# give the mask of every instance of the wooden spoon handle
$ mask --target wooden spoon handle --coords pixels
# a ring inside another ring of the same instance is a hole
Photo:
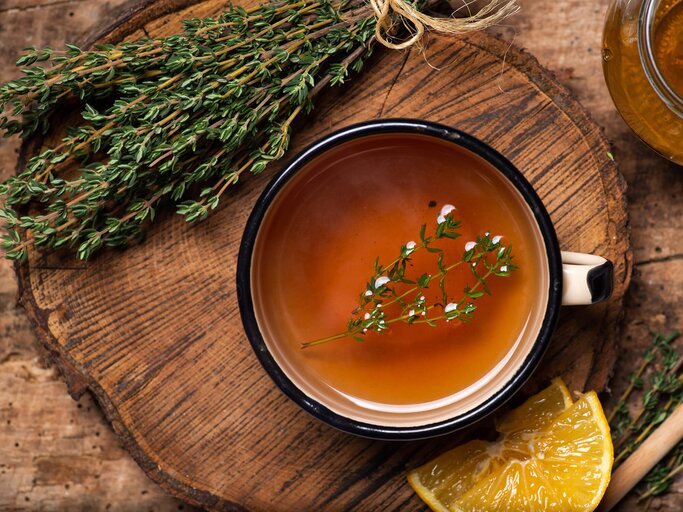
[[[598,509],[599,512],[607,512],[613,507],[651,470],[683,437],[683,405],[679,405],[675,410],[642,444],[614,473],[608,488]]]

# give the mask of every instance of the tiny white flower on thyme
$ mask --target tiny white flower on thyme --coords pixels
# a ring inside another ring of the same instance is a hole
[[[408,312],[408,316],[410,317],[415,316],[415,311],[416,310],[412,309]]]
[[[507,272],[508,268],[508,266],[506,265],[504,265],[500,267],[500,271],[503,272]]]
[[[366,312],[364,316],[364,319],[367,320],[371,318],[371,317],[370,313],[368,313]]]
[[[406,245],[406,254],[410,254],[415,250],[416,246],[417,245],[415,241],[409,241]]]
[[[485,236],[488,236],[486,237],[490,236],[490,232],[486,231],[488,232],[485,232]]]
[[[374,293],[370,290],[368,290],[365,292],[365,296],[372,296],[373,294]]]
[[[426,316],[426,311],[422,311],[422,316]]]
[[[442,208],[440,212],[441,215],[445,217],[446,216],[453,211],[456,210],[456,206],[449,204],[445,204]]]
[[[382,277],[377,278],[374,284],[375,284],[375,288],[380,288],[382,287],[391,281],[389,277],[385,276],[380,276]]]
[[[503,237],[501,235],[497,235],[495,236],[494,236],[492,240],[491,240],[493,244],[498,244],[501,240]]]
[[[447,313],[457,310],[457,304],[451,302],[444,307],[444,312]]]
[[[473,250],[476,246],[476,244],[474,241],[470,241],[465,244],[465,251],[469,251]]]
[[[440,214],[437,218],[437,224],[441,224],[445,222],[446,222],[446,216],[456,209],[454,205],[447,204],[442,207]]]
[[[365,327],[362,332],[365,333],[369,332],[368,331],[367,327],[366,329]]]

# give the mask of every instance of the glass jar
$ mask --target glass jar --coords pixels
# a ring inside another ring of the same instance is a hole
[[[603,69],[608,88],[615,104],[625,121],[640,138],[659,153],[678,164],[683,166],[683,0],[613,0],[608,11],[603,40]]]

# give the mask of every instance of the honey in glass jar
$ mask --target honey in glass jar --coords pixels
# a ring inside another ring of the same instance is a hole
[[[603,68],[607,84],[614,102],[625,121],[640,138],[659,153],[678,164],[683,166],[683,0],[614,0],[608,10],[603,43]]]

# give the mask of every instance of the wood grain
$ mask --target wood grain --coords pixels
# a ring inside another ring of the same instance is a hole
[[[39,347],[24,311],[16,306],[17,284],[11,263],[3,259],[0,263],[0,510],[70,510],[165,511],[190,510],[189,506],[170,497],[149,479],[123,448],[92,396],[86,394],[77,402],[70,398],[65,384],[56,370],[47,368],[44,353]],[[103,20],[112,20],[126,0],[66,0],[0,0],[0,83],[16,77],[16,69],[13,64],[22,48],[29,46],[62,46],[65,41],[79,41],[84,30]],[[14,172],[18,148],[17,141],[3,138],[0,142],[0,181]]]
[[[508,39],[528,48],[543,64],[555,70],[559,81],[569,88],[605,130],[627,181],[636,270],[626,303],[624,329],[615,374],[610,383],[611,394],[601,396],[607,408],[628,384],[628,373],[636,367],[653,331],[683,326],[683,237],[678,236],[683,216],[683,175],[678,167],[657,157],[633,136],[612,105],[604,85],[600,64],[600,36],[607,0],[570,0],[563,2],[539,0],[530,8],[525,8],[498,31]],[[0,417],[10,419],[10,423],[0,423],[0,507],[19,510],[52,509],[88,510],[110,508],[118,510],[168,510],[183,506],[163,497],[117,445],[117,441],[86,395],[77,404],[66,398],[64,384],[51,372],[44,381],[29,377],[42,371],[43,364],[37,354],[35,340],[24,311],[15,307],[16,284],[10,275],[11,266],[6,261],[0,262],[0,378],[9,384],[0,387]],[[36,8],[18,10],[0,8],[0,64],[0,82],[17,75],[11,64],[21,48],[30,44],[60,46],[66,41],[78,41],[78,34],[95,20],[109,19],[120,0],[88,0],[88,9],[79,9],[80,1],[61,2],[21,2],[21,7],[40,3]],[[683,478],[676,478],[669,493],[644,503],[636,501],[636,492],[619,504],[619,511],[680,510],[683,505]],[[59,461],[68,456],[71,464],[86,465],[92,460],[91,439],[108,455],[106,464],[90,467],[90,472],[71,472]],[[0,143],[0,176],[6,177],[13,171],[16,145],[3,139]]]
[[[214,508],[283,509],[392,509],[418,505],[402,481],[406,468],[420,462],[450,442],[391,444],[369,442],[337,433],[307,417],[278,393],[256,362],[240,330],[233,289],[235,252],[248,211],[267,176],[245,182],[227,205],[205,223],[192,229],[168,212],[151,230],[145,243],[124,253],[107,252],[86,265],[58,255],[31,254],[29,265],[18,268],[24,303],[42,338],[67,376],[75,395],[90,387],[131,453],[147,473],[166,488],[192,502]],[[483,138],[519,165],[545,200],[565,249],[600,253],[616,261],[618,281],[614,299],[609,304],[565,315],[536,383],[562,372],[573,389],[604,386],[615,355],[614,344],[622,296],[631,274],[622,184],[602,135],[574,100],[529,55],[488,36],[478,35],[463,39],[432,38],[425,57],[438,71],[425,65],[423,56],[417,53],[378,52],[371,69],[349,89],[328,93],[296,138],[293,151],[336,127],[366,118],[403,116],[422,117],[451,124]],[[145,8],[128,13],[112,39],[134,33],[142,27],[153,36],[173,32],[184,12],[153,22]],[[207,2],[193,8],[193,15],[208,15],[221,7],[219,3]]]

